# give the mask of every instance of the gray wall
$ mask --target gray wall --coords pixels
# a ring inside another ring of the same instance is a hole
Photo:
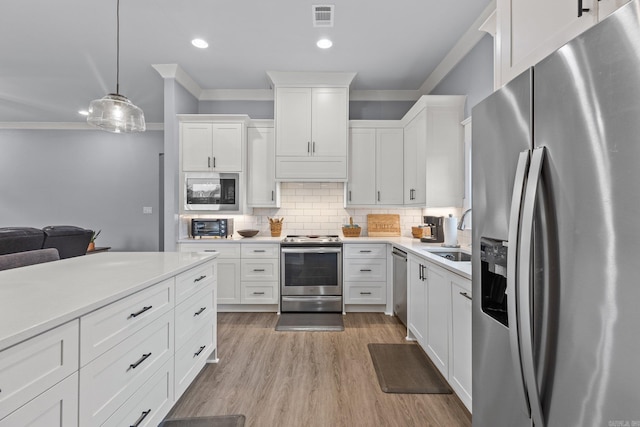
[[[172,78],[166,78],[164,83],[164,202],[163,220],[164,224],[161,237],[163,240],[162,251],[175,251],[177,247],[179,212],[178,206],[179,200],[179,123],[176,114],[193,114],[198,112],[198,100],[182,86]]]
[[[98,246],[110,246],[117,251],[157,251],[159,246],[159,154],[162,150],[163,132],[151,131],[139,134],[113,134],[97,130],[0,130],[0,226],[29,226],[39,228],[49,225],[73,225],[102,231],[96,242]],[[145,206],[152,208],[153,214],[142,214]]]
[[[198,113],[203,114],[245,114],[254,119],[274,119],[274,101],[199,101]]]
[[[472,108],[486,97],[493,92],[493,38],[487,33],[481,40],[467,55],[436,87],[430,94],[437,95],[467,95],[467,99],[465,109],[465,117],[470,116]]]

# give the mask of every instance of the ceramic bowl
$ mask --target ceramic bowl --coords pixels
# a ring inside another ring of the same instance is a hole
[[[252,237],[258,234],[259,230],[249,229],[245,229],[247,230],[238,230],[237,232],[240,236],[245,237]]]

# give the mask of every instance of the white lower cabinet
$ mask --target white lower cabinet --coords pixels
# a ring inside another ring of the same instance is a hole
[[[387,303],[387,244],[343,244],[343,275],[345,304],[352,305],[382,305]]]
[[[408,277],[407,281],[408,315],[407,324],[408,336],[415,339],[424,350],[468,409],[472,411],[472,391],[471,387],[472,375],[471,294],[471,281],[439,266],[425,258],[412,254],[408,254]]]
[[[457,394],[469,410],[471,410],[472,396],[472,304],[471,281],[461,277],[452,276],[451,285],[451,336],[449,382]]]
[[[219,253],[218,262],[218,286],[217,305],[250,305],[254,304],[271,305],[278,304],[279,296],[279,275],[280,270],[279,251],[279,243],[206,243],[184,243],[180,245],[180,252],[193,251],[197,252],[206,251]]]
[[[174,402],[173,365],[174,361],[173,356],[139,389],[124,403],[122,407],[107,420],[103,425],[104,427],[137,426],[135,427],[155,426],[159,424],[171,408]]]
[[[121,343],[104,353],[80,370],[80,425],[101,425],[123,404],[130,398],[134,391],[144,384],[157,369],[173,356],[174,350],[173,334],[174,330],[174,312],[168,312],[152,324],[132,335]]]
[[[215,324],[206,324],[200,330],[194,331],[193,335],[181,348],[176,351],[175,360],[175,388],[176,400],[180,397],[207,362],[207,358],[211,354],[215,347],[216,337],[216,331]]]
[[[427,264],[427,311],[427,323],[426,352],[446,379],[449,375],[449,341],[450,337],[449,322],[451,315],[450,285],[449,274],[446,270],[436,267],[431,264]]]
[[[78,426],[78,375],[77,372],[58,383],[4,418],[0,419],[0,427],[14,427],[19,426],[42,427],[74,427]]]

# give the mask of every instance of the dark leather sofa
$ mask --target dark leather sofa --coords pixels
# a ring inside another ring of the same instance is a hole
[[[26,227],[12,227],[0,228],[0,255],[51,248],[57,249],[60,259],[68,258],[78,256],[85,255],[93,233],[91,230],[73,226],[66,226],[48,226],[41,229]]]

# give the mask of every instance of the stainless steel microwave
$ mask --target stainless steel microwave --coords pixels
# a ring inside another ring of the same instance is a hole
[[[239,211],[239,173],[223,173],[203,172],[201,173],[185,173],[184,180],[184,209],[196,211]]]

